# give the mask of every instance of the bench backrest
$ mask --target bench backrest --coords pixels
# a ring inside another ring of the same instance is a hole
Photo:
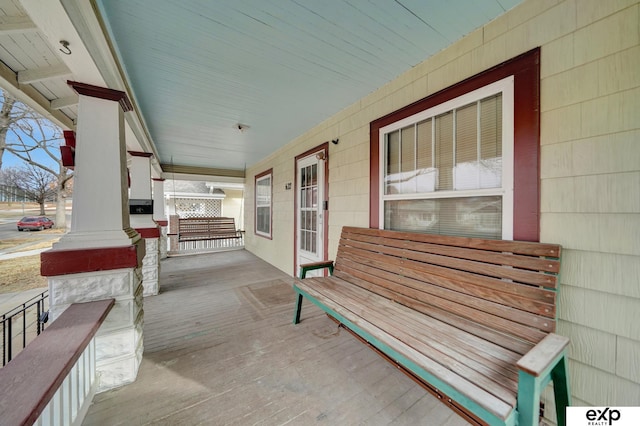
[[[221,234],[235,234],[236,228],[234,218],[224,217],[203,217],[199,218],[187,218],[179,220],[179,233],[200,233]]]
[[[476,334],[500,343],[519,353],[525,353],[530,347],[555,330],[556,306],[556,291],[560,266],[559,260],[561,247],[553,244],[481,239],[401,232],[362,228],[344,227],[339,245],[334,275],[402,304],[465,329],[474,328]]]

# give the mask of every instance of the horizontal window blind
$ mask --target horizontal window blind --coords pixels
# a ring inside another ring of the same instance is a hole
[[[383,203],[384,225],[385,229],[482,237],[487,238],[501,238],[503,209],[501,192],[502,186],[502,125],[502,92],[494,94],[445,110],[426,118],[403,125],[384,134]]]

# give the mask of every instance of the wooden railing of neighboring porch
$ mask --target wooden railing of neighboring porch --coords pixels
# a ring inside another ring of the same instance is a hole
[[[244,231],[237,229],[234,218],[226,217],[205,217],[179,218],[175,216],[170,217],[169,248],[170,253],[180,253],[219,250],[239,249],[244,247]]]
[[[0,423],[5,426],[26,425],[63,425],[80,424],[83,419],[97,389],[95,335],[114,304],[114,299],[74,304],[67,309],[41,334],[0,371]]]

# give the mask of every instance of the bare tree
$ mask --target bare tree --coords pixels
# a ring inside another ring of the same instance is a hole
[[[0,181],[7,185],[15,187],[22,191],[25,195],[27,199],[38,203],[40,207],[40,215],[45,215],[45,203],[51,200],[55,197],[56,181],[54,176],[50,173],[34,165],[27,165],[20,167],[14,167],[6,168],[0,172]]]
[[[53,123],[40,115],[27,106],[11,97],[6,91],[2,90],[2,106],[0,110],[0,169],[2,165],[2,156],[6,150],[24,161],[27,165],[37,167],[53,176],[55,180],[54,188],[56,196],[56,227],[66,228],[66,214],[65,209],[67,192],[67,187],[72,176],[71,171],[63,166],[59,149],[61,143],[63,139],[61,129]],[[37,159],[35,153],[44,153],[49,160],[45,162]]]
[[[7,135],[13,123],[23,118],[23,111],[13,107],[16,106],[16,100],[3,90],[2,93],[2,105],[0,109],[0,170],[2,167],[2,160],[6,147],[6,143]]]

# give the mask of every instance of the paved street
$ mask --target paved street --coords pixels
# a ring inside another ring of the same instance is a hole
[[[22,252],[30,246],[41,242],[60,238],[61,234],[44,233],[40,231],[18,231],[16,225],[17,219],[9,221],[3,218],[0,224],[0,241],[22,239],[26,242],[6,249],[0,249],[0,261],[4,258],[3,256],[19,251]],[[33,253],[25,253],[24,255],[35,254]],[[38,241],[33,241],[35,239]]]
[[[0,241],[20,239],[29,240],[38,239],[38,242],[52,239],[59,238],[60,234],[54,234],[44,233],[37,231],[25,231],[21,232],[17,230],[17,223],[23,216],[38,216],[37,211],[28,210],[24,212],[20,209],[15,209],[11,211],[3,211],[0,217]],[[19,245],[7,250],[0,249],[0,255],[20,250],[23,250],[27,247]],[[67,224],[68,229],[71,222],[71,214],[68,209],[66,218]],[[55,221],[55,211],[48,211],[46,215]]]
[[[35,255],[47,249],[41,249],[29,250],[29,247],[39,244],[44,241],[52,240],[60,238],[61,234],[37,231],[18,231],[16,224],[19,219],[27,215],[38,215],[28,210],[24,215],[21,210],[18,210],[10,212],[4,211],[2,217],[0,217],[0,241],[11,240],[24,240],[24,244],[20,244],[4,249],[0,249],[0,261],[17,257]],[[34,289],[23,292],[9,293],[0,294],[0,315],[42,292],[45,289]],[[70,224],[71,217],[70,212],[67,216],[67,224]],[[55,214],[49,214],[49,217],[55,217]]]

